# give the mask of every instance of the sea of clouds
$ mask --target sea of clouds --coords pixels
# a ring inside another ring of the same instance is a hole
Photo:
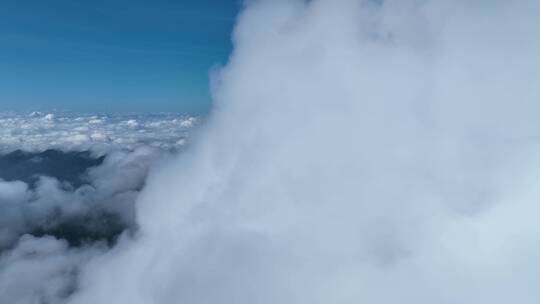
[[[540,254],[539,198],[540,170],[540,25],[538,1],[392,0],[247,0],[233,35],[234,51],[227,65],[213,75],[214,108],[179,155],[162,161],[149,175],[137,197],[131,229],[118,236],[111,245],[99,241],[76,247],[55,236],[24,235],[0,260],[0,303],[141,303],[297,303],[491,303],[537,303],[539,298]],[[11,200],[25,200],[23,184],[10,184],[6,193]],[[110,187],[104,172],[89,174],[104,187]]]
[[[134,149],[142,145],[169,150],[177,149],[185,144],[186,132],[198,122],[196,117],[174,114],[131,114],[82,115],[78,113],[51,113],[34,112],[30,113],[0,113],[0,152],[4,153],[16,150],[35,151],[42,151],[46,149],[57,149],[63,151],[81,151],[90,150],[97,154],[103,154],[116,149]]]

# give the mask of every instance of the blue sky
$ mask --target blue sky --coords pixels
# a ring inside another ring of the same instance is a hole
[[[203,111],[209,107],[208,71],[214,64],[225,63],[231,49],[230,36],[240,4],[240,0],[91,0],[0,0],[0,110],[58,110],[124,112],[154,112],[165,111],[188,112]]]

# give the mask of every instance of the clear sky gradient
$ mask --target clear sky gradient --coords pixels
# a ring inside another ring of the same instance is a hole
[[[0,110],[60,110],[114,112],[158,112],[162,111],[189,112],[205,111],[210,103],[208,84],[208,71],[213,65],[225,63],[231,49],[230,36],[240,4],[239,0],[65,0],[1,0],[0,5]]]

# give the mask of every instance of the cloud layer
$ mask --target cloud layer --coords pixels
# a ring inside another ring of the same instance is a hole
[[[33,112],[29,114],[21,113],[0,113],[0,135],[1,140],[0,152],[7,153],[17,150],[34,151],[42,151],[48,149],[55,149],[65,151],[80,151],[91,150],[99,155],[112,150],[125,149],[133,149],[143,144],[168,150],[180,148],[185,142],[188,130],[196,124],[199,119],[195,117],[172,114],[140,115],[82,115],[70,113],[49,113]]]

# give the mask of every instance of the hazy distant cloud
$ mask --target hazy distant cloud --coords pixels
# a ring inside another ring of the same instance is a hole
[[[185,142],[188,130],[197,124],[198,118],[171,114],[153,115],[111,115],[79,116],[71,114],[57,114],[35,112],[28,114],[0,113],[0,134],[1,140],[0,151],[5,153],[16,150],[41,151],[48,149],[56,149],[66,151],[79,151],[90,150],[101,155],[111,150],[124,149],[132,149],[142,145],[152,146],[168,150],[180,148]]]

